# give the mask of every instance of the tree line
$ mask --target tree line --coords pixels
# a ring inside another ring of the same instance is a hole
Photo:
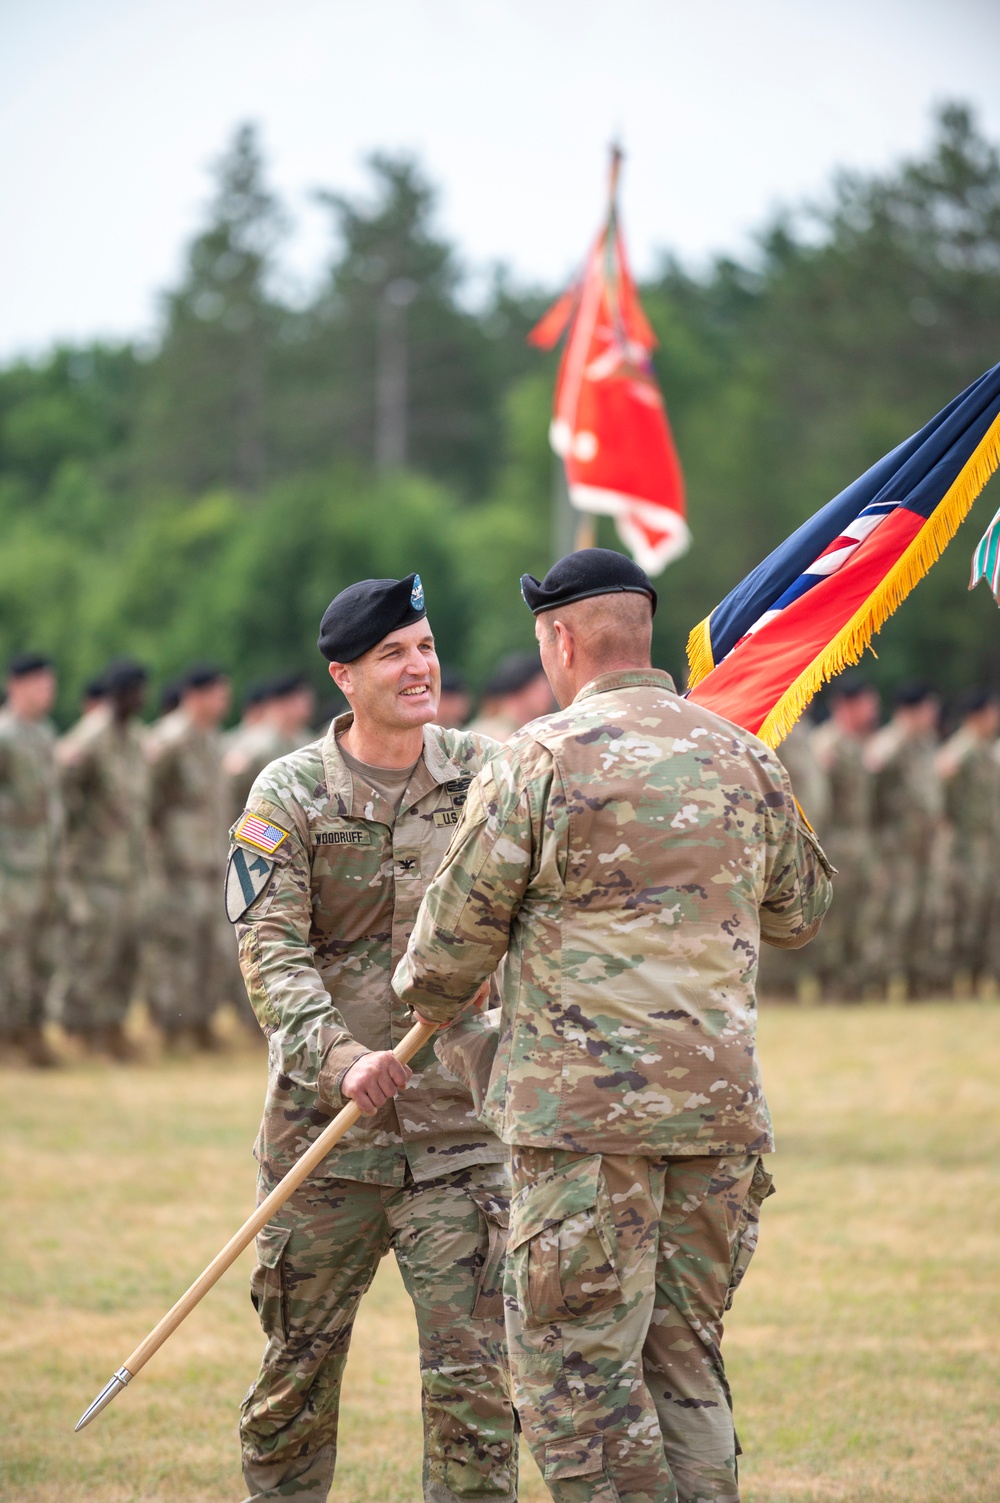
[[[553,463],[546,439],[556,359],[527,348],[525,335],[555,289],[517,287],[500,269],[475,301],[458,251],[435,227],[435,191],[416,160],[379,154],[369,159],[369,195],[320,194],[331,221],[329,266],[307,302],[287,292],[281,260],[288,215],[271,187],[257,130],[242,125],[218,163],[205,225],[189,246],[180,285],[165,293],[157,341],[68,346],[0,369],[0,655],[26,647],[52,652],[63,672],[62,718],[71,716],[81,684],[110,656],[128,650],[164,681],[193,659],[218,659],[238,683],[291,666],[322,671],[314,647],[317,621],[331,594],[357,577],[421,571],[445,659],[478,684],[501,653],[531,643],[533,625],[517,594],[518,575],[550,563]],[[786,211],[765,225],[744,259],[721,257],[697,272],[668,255],[641,290],[660,343],[656,363],[686,475],[694,547],[661,577],[656,660],[680,675],[686,631],[787,533],[1000,357],[1000,154],[965,106],[942,108],[926,155],[881,174],[839,174],[820,201]],[[877,682],[923,676],[947,694],[979,681],[1000,687],[1000,617],[986,590],[965,594],[971,548],[998,503],[994,481],[949,551],[882,633],[867,669]],[[601,520],[601,541],[614,545],[610,523]]]

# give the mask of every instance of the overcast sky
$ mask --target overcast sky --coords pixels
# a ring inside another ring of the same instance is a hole
[[[40,350],[55,339],[149,334],[156,326],[157,292],[178,277],[184,243],[199,226],[210,186],[207,169],[242,120],[259,122],[274,184],[288,202],[296,228],[287,259],[304,286],[328,251],[328,219],[309,199],[318,185],[358,192],[366,182],[361,159],[374,148],[413,150],[441,191],[439,221],[474,269],[502,259],[521,280],[560,282],[580,260],[601,212],[607,143],[617,133],[627,147],[622,218],[638,271],[649,270],[664,247],[696,260],[715,250],[745,251],[749,236],[777,206],[821,193],[836,166],[879,167],[926,148],[933,105],[949,98],[973,102],[988,133],[1000,140],[1000,4],[995,0],[530,0],[31,0],[0,0],[0,356]]]

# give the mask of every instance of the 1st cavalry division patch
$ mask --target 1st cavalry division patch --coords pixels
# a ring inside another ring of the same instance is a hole
[[[233,925],[239,920],[247,909],[264,890],[276,865],[274,861],[265,859],[263,855],[255,855],[238,846],[231,853],[227,868],[225,886],[225,906],[228,919]]]

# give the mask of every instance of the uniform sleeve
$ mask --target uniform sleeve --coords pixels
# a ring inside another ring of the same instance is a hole
[[[833,870],[816,837],[801,816],[786,777],[782,791],[767,797],[775,812],[769,849],[765,891],[760,911],[761,939],[772,946],[784,949],[797,949],[808,943],[816,934],[831,901]]]
[[[152,744],[147,744],[146,753],[149,770],[150,826],[155,839],[161,835],[165,815],[176,802],[179,780],[179,750],[176,746]]]
[[[463,815],[442,865],[425,894],[407,950],[396,971],[392,983],[397,995],[423,1017],[440,1023],[449,1022],[461,1011],[484,980],[493,973],[508,947],[510,927],[524,897],[540,835],[529,791],[513,763],[503,756],[483,769],[471,786]]]
[[[267,885],[237,922],[240,964],[249,999],[270,1041],[272,1069],[317,1096],[325,1110],[336,1112],[345,1104],[340,1085],[349,1067],[370,1051],[353,1037],[320,978],[310,937],[312,910],[309,847],[285,808],[254,798],[247,811],[289,832]]]
[[[95,777],[93,754],[90,746],[64,741],[57,748],[58,778],[67,831],[73,832],[84,822],[88,805],[94,791]]]

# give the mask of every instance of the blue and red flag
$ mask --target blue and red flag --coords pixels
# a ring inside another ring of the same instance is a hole
[[[821,685],[861,658],[873,636],[940,555],[1000,461],[1000,363],[969,386],[922,429],[882,459],[799,528],[744,579],[689,636],[690,698],[721,714],[774,746],[783,739]]]

